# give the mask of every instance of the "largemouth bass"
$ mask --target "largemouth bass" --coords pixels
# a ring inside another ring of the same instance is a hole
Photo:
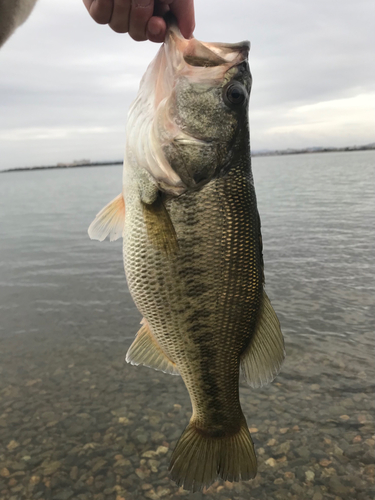
[[[252,479],[256,474],[257,462],[251,437],[239,400],[239,383],[240,369],[251,386],[258,387],[271,381],[278,372],[284,357],[284,343],[278,320],[264,289],[261,230],[251,169],[248,112],[251,78],[248,62],[249,42],[235,44],[203,43],[195,39],[184,40],[175,24],[170,24],[165,42],[142,79],[138,95],[129,112],[122,193],[99,213],[89,229],[90,238],[102,240],[109,236],[112,241],[123,236],[124,264],[129,288],[136,305],[144,317],[141,327],[125,359],[135,365],[144,365],[182,377],[190,396],[193,410],[191,420],[173,451],[170,466],[171,478],[186,489],[198,490],[209,485],[219,477],[231,481]]]

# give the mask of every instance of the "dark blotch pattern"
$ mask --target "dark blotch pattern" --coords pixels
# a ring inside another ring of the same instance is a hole
[[[193,408],[193,416],[196,426],[219,435],[236,432],[243,418],[238,395],[239,365],[240,355],[248,344],[257,321],[263,282],[262,258],[260,243],[260,226],[250,168],[250,157],[240,161],[224,176],[212,180],[199,191],[190,192],[178,198],[167,200],[165,204],[176,232],[179,248],[177,255],[166,256],[149,242],[141,208],[135,200],[131,210],[132,223],[127,227],[124,242],[124,259],[129,286],[133,297],[140,311],[147,319],[158,341],[167,354],[177,365],[191,397]]]

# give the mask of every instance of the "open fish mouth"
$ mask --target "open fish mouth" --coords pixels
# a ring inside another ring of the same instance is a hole
[[[219,80],[223,79],[225,73],[232,67],[247,61],[250,48],[250,41],[235,43],[223,43],[203,42],[193,38],[185,40],[173,19],[169,23],[165,41],[153,63],[154,68],[149,67],[150,71],[150,77],[154,75],[156,91],[154,106],[157,107],[161,100],[169,95],[178,78],[184,76],[194,83]]]
[[[176,50],[180,52],[187,65],[194,67],[212,68],[220,66],[224,66],[224,68],[220,68],[226,70],[231,66],[239,64],[248,58],[248,54],[250,49],[250,42],[246,41],[238,43],[228,44],[204,42],[199,41],[194,38],[189,40],[183,39],[173,25],[169,32],[170,41],[169,42],[170,46],[175,45]]]
[[[175,195],[180,195],[196,184],[193,178],[187,172],[183,176],[171,159],[171,147],[177,144],[177,148],[200,147],[204,150],[211,149],[214,139],[190,132],[179,117],[179,104],[175,88],[184,81],[195,86],[196,92],[201,87],[203,92],[207,87],[219,86],[224,82],[229,70],[248,60],[250,45],[248,41],[230,44],[203,42],[194,39],[185,39],[180,32],[175,21],[168,20],[168,28],[165,42],[148,68],[141,82],[137,98],[130,109],[128,117],[126,156],[125,160],[136,168],[145,168],[163,191]]]

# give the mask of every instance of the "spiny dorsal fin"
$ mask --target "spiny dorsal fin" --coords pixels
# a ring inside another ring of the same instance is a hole
[[[89,227],[88,232],[90,238],[102,241],[108,236],[110,237],[110,241],[114,241],[122,236],[125,220],[125,205],[123,195],[120,194],[100,211],[96,216],[94,220]]]
[[[263,291],[263,304],[261,313],[257,328],[247,348],[241,358],[241,370],[247,382],[253,387],[260,387],[269,383],[273,380],[279,371],[282,363],[285,356],[284,341],[279,321],[267,295]]]
[[[144,365],[154,369],[175,375],[179,375],[179,372],[175,364],[164,352],[151,331],[147,321],[144,317],[141,323],[143,325],[138,332],[136,337],[129,349],[126,356],[126,361],[134,365]]]

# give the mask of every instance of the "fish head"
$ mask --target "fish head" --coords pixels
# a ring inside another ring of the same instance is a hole
[[[228,168],[243,141],[249,150],[248,105],[251,87],[251,75],[248,63],[249,42],[230,44],[201,42],[193,38],[188,40],[183,37],[175,23],[171,23],[167,31],[166,40],[148,69],[141,83],[138,96],[129,113],[127,146],[128,160],[147,169],[162,191],[177,195],[193,189],[198,189],[215,176],[219,175]]]

